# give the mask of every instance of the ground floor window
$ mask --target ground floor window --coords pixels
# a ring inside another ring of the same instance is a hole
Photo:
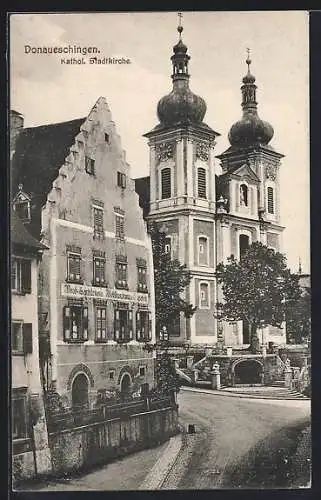
[[[106,341],[107,337],[106,318],[106,308],[104,307],[96,307],[96,341]]]
[[[12,435],[13,439],[19,439],[28,437],[28,425],[27,402],[27,395],[26,390],[22,389],[13,389],[12,398]]]
[[[63,312],[63,322],[64,340],[69,342],[70,341],[83,341],[88,340],[88,308],[81,306],[72,305],[64,307]]]
[[[133,312],[125,307],[121,308],[115,309],[114,318],[114,334],[116,342],[127,342],[133,339]]]
[[[151,315],[149,311],[139,310],[141,311],[137,311],[136,316],[136,337],[138,341],[147,341],[151,340]]]
[[[172,337],[176,337],[180,336],[180,316],[179,314],[173,318],[171,323],[171,327],[168,330],[171,338]]]

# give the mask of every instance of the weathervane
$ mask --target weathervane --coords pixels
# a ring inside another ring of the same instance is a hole
[[[248,47],[246,50],[247,52],[247,56],[246,63],[248,66],[248,72],[250,72],[250,65],[252,61],[251,62],[250,55],[250,50]]]

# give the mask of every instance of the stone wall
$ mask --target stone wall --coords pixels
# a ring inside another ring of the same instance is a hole
[[[110,459],[149,447],[154,444],[164,441],[178,432],[178,407],[176,407],[152,411],[116,419],[57,432],[49,434],[49,444],[51,449],[53,474],[58,475],[83,469],[89,468],[100,463],[105,463]]]

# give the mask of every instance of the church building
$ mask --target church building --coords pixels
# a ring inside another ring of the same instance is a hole
[[[223,299],[216,278],[216,266],[232,255],[238,258],[251,243],[258,241],[282,252],[282,226],[280,220],[280,161],[283,156],[270,145],[274,132],[272,126],[258,116],[255,79],[250,70],[251,61],[249,55],[246,61],[248,68],[241,85],[243,117],[231,127],[228,136],[230,147],[220,155],[216,155],[216,145],[220,135],[216,130],[204,122],[207,107],[204,99],[193,93],[189,86],[189,58],[187,46],[182,41],[183,26],[178,27],[179,39],[171,55],[173,88],[171,92],[159,101],[157,107],[158,124],[150,131],[146,133],[150,154],[148,177],[136,179],[136,187],[147,221],[151,221],[162,231],[166,233],[166,252],[170,252],[172,257],[187,265],[192,277],[185,296],[187,301],[198,308],[191,318],[180,317],[169,333],[171,344],[213,345],[219,340],[227,346],[243,346],[249,343],[249,325],[242,322],[231,324],[216,320],[216,303]],[[285,343],[285,330],[269,327],[262,332],[262,342]]]

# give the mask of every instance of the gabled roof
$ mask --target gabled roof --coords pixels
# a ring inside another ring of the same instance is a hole
[[[58,175],[59,168],[62,166],[71,146],[74,142],[75,136],[79,133],[81,124],[85,121],[85,117],[60,123],[22,129],[17,139],[15,151],[12,160],[11,172],[12,178],[12,194],[16,194],[18,188],[18,184],[23,184],[23,188],[26,193],[40,195],[44,202],[48,193],[52,187],[52,183]]]
[[[16,246],[23,247],[37,251],[47,249],[48,247],[44,245],[33,237],[28,231],[25,226],[17,215],[13,210],[11,213],[11,229],[10,233],[11,237],[11,241],[14,247]]]
[[[231,168],[226,172],[220,176],[219,175],[220,181],[220,182],[224,182],[224,180],[228,179],[232,176],[234,176],[242,178],[247,178],[251,181],[256,183],[260,182],[260,180],[257,175],[254,171],[249,165],[245,163],[245,164]]]

